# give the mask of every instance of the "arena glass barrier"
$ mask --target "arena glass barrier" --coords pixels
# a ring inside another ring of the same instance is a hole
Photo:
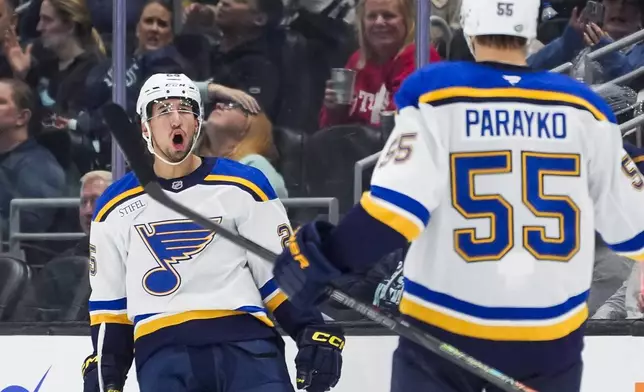
[[[13,255],[19,255],[21,252],[21,241],[34,240],[47,240],[52,241],[75,240],[83,238],[85,234],[80,232],[62,233],[29,233],[21,232],[20,223],[20,212],[22,208],[77,208],[80,202],[80,198],[67,198],[39,199],[13,199],[10,204],[9,243],[9,253]],[[281,199],[281,201],[286,208],[326,208],[328,219],[330,223],[337,224],[339,221],[339,202],[337,198],[327,197],[321,197],[319,198],[291,198]]]

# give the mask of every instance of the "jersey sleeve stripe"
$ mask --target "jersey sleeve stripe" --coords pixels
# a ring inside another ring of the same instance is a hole
[[[461,300],[449,295],[432,290],[417,283],[405,277],[404,282],[405,292],[421,299],[429,303],[435,304],[459,313],[483,319],[494,320],[548,320],[562,315],[578,307],[579,305],[584,304],[588,296],[588,290],[582,293],[574,296],[562,303],[551,307],[529,308],[505,307],[487,307],[474,304]]]
[[[287,296],[282,291],[278,290],[272,297],[265,302],[267,308],[270,312],[274,312],[279,306],[287,300]]]
[[[94,311],[109,310],[116,311],[127,310],[127,298],[121,298],[116,300],[96,301],[89,301],[88,309],[90,312]]]
[[[273,278],[268,281],[259,289],[262,299],[264,299],[268,297],[275,292],[278,288],[278,287],[274,278]]]
[[[406,195],[390,189],[378,186],[371,186],[371,196],[375,197],[388,202],[416,216],[424,225],[428,224],[430,217],[430,213],[421,203]]]
[[[478,98],[488,100],[514,98],[544,102],[545,101],[558,102],[575,106],[586,110],[592,114],[597,120],[603,121],[607,121],[608,117],[594,105],[585,99],[575,95],[562,92],[537,90],[517,88],[482,88],[460,87],[449,87],[429,92],[420,96],[419,103],[435,103],[446,100],[458,98],[469,99],[476,99]]]
[[[117,324],[121,324],[132,325],[132,322],[128,319],[127,314],[100,313],[96,314],[90,314],[90,326],[98,325],[102,323],[111,324],[109,323]]]
[[[617,253],[639,253],[644,251],[644,232],[642,232],[630,239],[623,242],[617,243],[612,244],[607,241],[606,242],[610,249]]]
[[[105,220],[109,213],[122,203],[130,199],[140,195],[145,192],[141,186],[136,187],[128,190],[118,195],[113,198],[102,207],[95,216],[94,221],[100,222]]]
[[[391,203],[374,197],[369,193],[365,193],[361,199],[360,204],[365,211],[372,217],[391,228],[405,237],[410,242],[417,238],[424,229],[426,224],[412,213]]]
[[[583,304],[566,317],[552,324],[546,325],[488,325],[477,323],[426,307],[404,296],[401,301],[400,306],[401,313],[426,323],[453,333],[474,338],[502,341],[549,341],[562,338],[579,329],[588,317],[588,308]]]
[[[220,175],[210,174],[205,179],[206,183],[214,185],[231,185],[236,186],[241,189],[249,193],[257,201],[267,201],[271,199],[260,187],[248,180],[240,177],[230,176],[224,175]]]

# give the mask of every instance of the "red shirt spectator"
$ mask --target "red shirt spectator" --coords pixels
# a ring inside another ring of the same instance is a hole
[[[410,43],[397,56],[384,63],[379,64],[374,61],[367,61],[362,69],[357,68],[360,57],[359,51],[355,52],[350,58],[345,68],[353,69],[357,71],[354,93],[354,101],[348,113],[333,113],[323,106],[320,115],[320,127],[323,128],[339,124],[353,123],[378,125],[380,121],[380,112],[395,110],[394,102],[392,98],[399,88],[404,79],[415,70],[415,43]],[[440,61],[440,57],[433,45],[430,49],[430,62]]]

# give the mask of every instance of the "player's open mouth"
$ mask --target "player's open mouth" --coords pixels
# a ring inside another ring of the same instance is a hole
[[[176,132],[172,135],[172,144],[174,148],[178,150],[182,150],[185,149],[185,144],[186,138],[182,133]]]

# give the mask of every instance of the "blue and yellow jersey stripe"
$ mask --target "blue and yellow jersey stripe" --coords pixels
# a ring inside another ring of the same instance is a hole
[[[363,209],[370,215],[382,223],[390,227],[402,235],[410,242],[417,238],[429,223],[430,217],[430,212],[419,202],[408,196],[396,191],[386,188],[378,186],[372,186],[370,192],[365,193],[361,199],[360,203]]]
[[[274,312],[279,306],[287,300],[287,296],[280,290],[277,284],[273,278],[268,281],[259,291],[263,301],[270,312]]]
[[[485,89],[466,87],[450,87],[426,93],[420,96],[419,103],[431,103],[434,107],[456,102],[514,102],[531,103],[542,106],[545,105],[551,105],[568,106],[587,111],[593,115],[598,121],[606,121],[607,117],[604,113],[592,104],[583,98],[575,95],[564,92],[541,90],[535,90],[509,87],[499,88],[489,88]]]
[[[613,244],[606,242],[609,248],[616,253],[620,255],[637,261],[644,262],[644,232],[642,232],[630,239],[622,242]]]
[[[589,316],[586,302],[588,291],[574,296],[562,303],[551,307],[533,308],[487,307],[467,302],[446,294],[431,290],[405,277],[403,298],[400,304],[401,313],[423,322],[445,330],[452,333],[474,338],[501,341],[548,341],[562,338],[579,329]]]
[[[233,310],[198,310],[169,314],[162,313],[141,315],[134,317],[134,340],[147,336],[163,329],[198,320],[209,320],[246,314],[252,315],[270,327],[274,327],[274,323],[269,319],[264,308],[253,306],[244,306]]]
[[[127,298],[120,298],[122,299],[99,301],[90,301],[88,308],[90,315],[90,326],[98,325],[102,323],[113,324],[123,324],[130,325],[133,323],[128,319],[127,312]]]
[[[501,65],[496,65],[466,62],[444,62],[432,64],[416,71],[405,80],[395,96],[396,106],[400,109],[408,107],[417,107],[422,103],[438,106],[456,102],[517,102],[534,103],[540,105],[558,105],[572,107],[589,112],[599,121],[607,121],[617,124],[617,121],[610,107],[604,99],[585,85],[564,75],[518,67],[507,68]],[[504,76],[514,76],[518,79],[514,85],[510,85]]]
[[[219,158],[213,168],[211,172],[204,180],[204,184],[209,185],[227,185],[234,186],[250,194],[256,201],[261,202],[272,200],[277,198],[276,193],[263,173],[257,169],[231,160]]]
[[[104,221],[112,211],[120,205],[125,202],[143,194],[144,190],[134,175],[130,172],[107,188],[98,200],[94,214],[93,221],[100,222]]]

